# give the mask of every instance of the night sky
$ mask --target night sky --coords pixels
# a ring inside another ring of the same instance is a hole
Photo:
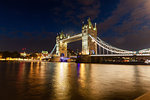
[[[117,47],[122,49],[133,50],[138,50],[148,48],[150,48],[150,0],[4,0],[0,2],[0,51],[6,51],[4,50],[13,51],[17,51],[21,52],[22,48],[26,48],[28,52],[41,52],[42,50],[46,50],[51,51],[51,50],[55,44],[55,38],[57,34],[62,31],[68,34],[75,34],[81,32],[81,22],[86,21],[89,16],[93,23],[97,23],[98,32],[98,36],[99,36],[104,40],[110,44]],[[78,48],[77,43],[74,47]]]

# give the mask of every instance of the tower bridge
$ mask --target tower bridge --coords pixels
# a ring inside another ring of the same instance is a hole
[[[137,56],[150,57],[150,49],[145,49],[137,51],[131,51],[118,48],[111,45],[107,43],[98,37],[97,36],[97,30],[96,23],[93,25],[91,22],[90,18],[86,21],[89,23],[82,25],[82,29],[81,33],[79,33],[75,35],[72,36],[63,34],[62,31],[58,36],[57,34],[56,41],[56,46],[55,44],[56,51],[56,55],[58,56],[62,56],[67,57],[67,44],[73,42],[77,41],[82,40],[82,55],[88,55],[94,57],[100,56],[101,57],[115,57],[113,56],[118,57],[126,57]],[[54,52],[54,49],[53,50]],[[52,55],[52,52],[51,53]]]
[[[94,41],[88,36],[90,35],[95,38],[97,38],[97,32],[96,23],[94,27],[92,24],[90,18],[88,20],[88,24],[83,25],[82,28],[82,32],[76,35],[72,36],[66,36],[62,33],[56,37],[56,55],[61,56],[63,54],[66,58],[67,54],[67,43],[74,42],[80,40],[82,40],[82,54],[85,55],[97,54],[97,46],[96,42],[92,42]]]

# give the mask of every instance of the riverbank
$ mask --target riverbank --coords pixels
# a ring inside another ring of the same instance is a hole
[[[41,62],[43,60],[30,59],[26,59],[16,58],[13,58],[9,59],[0,59],[0,61],[6,62],[9,61],[19,61],[32,62]]]
[[[124,65],[150,65],[150,64],[148,64],[141,62],[103,62],[99,63],[89,62],[75,62],[69,61],[71,62],[65,62],[68,63],[78,63],[91,64],[108,64],[112,65],[110,64]],[[56,63],[60,63],[62,61],[55,61],[57,62],[52,61],[48,61],[38,60],[27,59],[21,60],[23,59],[19,60],[0,60],[0,62],[6,62],[13,61],[26,62],[50,62],[54,63],[52,62]]]

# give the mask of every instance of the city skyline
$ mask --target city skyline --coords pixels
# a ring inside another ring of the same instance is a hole
[[[81,0],[83,1],[77,0],[53,0],[35,1],[37,2],[31,1],[27,1],[23,0],[23,1],[16,0],[14,1],[4,1],[0,4],[1,10],[0,9],[1,14],[0,19],[1,23],[0,24],[0,50],[3,51],[7,50],[10,51],[21,51],[22,48],[27,48],[27,52],[39,52],[45,50],[51,51],[51,50],[55,44],[55,40],[57,33],[62,32],[69,34],[76,34],[81,32],[82,21],[86,21],[89,16],[92,21],[97,23],[98,35],[104,40],[110,44],[115,46],[119,48],[130,50],[138,50],[148,48],[150,47],[149,41],[150,31],[149,24],[150,26],[150,13],[148,12],[150,9],[149,5],[150,3],[149,1],[141,0],[142,1],[132,0],[125,0],[127,1],[119,0],[111,0],[107,1],[103,0]]]

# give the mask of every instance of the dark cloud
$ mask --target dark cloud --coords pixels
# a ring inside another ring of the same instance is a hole
[[[80,8],[82,12],[82,13],[77,16],[81,19],[83,19],[87,17],[91,17],[93,19],[97,18],[100,12],[100,3],[98,2],[93,2],[93,5],[85,6],[84,6]]]
[[[34,33],[35,32],[22,32],[22,34],[26,37],[33,37]]]
[[[5,32],[6,30],[6,28],[4,27],[0,27],[0,31]]]
[[[54,15],[58,17],[55,19],[56,21],[57,22],[65,24],[70,22],[74,24],[79,25],[81,24],[81,20],[88,18],[86,17],[91,17],[93,20],[97,18],[100,13],[100,1],[98,0],[62,0],[61,5],[53,9]],[[62,20],[63,18],[64,17],[68,20]]]
[[[88,6],[93,4],[98,1],[96,0],[78,0],[79,3],[85,6]]]
[[[3,33],[3,35],[1,32],[0,37],[0,47],[1,45],[0,51],[7,51],[5,50],[13,51],[17,51],[22,52],[22,48],[27,48],[27,52],[41,52],[42,50],[46,50],[50,51],[53,47],[55,43],[55,41],[56,33],[52,32],[44,31],[40,32],[36,31],[32,32],[23,31],[17,30],[19,31],[13,31],[9,32],[6,27],[6,33],[8,34]]]
[[[50,38],[35,38],[31,39],[33,38],[28,39],[20,38],[7,38],[0,40],[0,44],[1,46],[0,51],[7,51],[5,50],[13,51],[17,51],[22,52],[22,48],[27,48],[27,52],[41,52],[42,50],[46,50],[50,52],[54,46],[55,43],[53,37],[48,37]]]
[[[150,47],[149,43],[150,33],[150,14],[149,9],[150,11],[150,6],[148,6],[150,3],[150,1],[146,0],[121,0],[116,9],[116,10],[113,11],[111,16],[107,18],[104,22],[100,23],[99,27],[101,27],[101,29],[100,31],[105,34],[109,34],[109,32],[114,33],[110,35],[113,37],[109,37],[107,38],[112,38],[111,41],[113,44],[122,48],[133,50],[137,50],[139,49],[146,48]],[[110,42],[109,39],[106,39],[106,40]]]
[[[6,1],[1,2],[0,6],[1,10],[0,11],[1,14],[0,19],[0,48],[18,48],[25,47],[38,49],[39,48],[48,48],[49,43],[51,46],[55,44],[55,38],[56,34],[62,30],[66,33],[73,34],[81,32],[81,22],[89,17],[94,21],[98,22],[98,33],[101,33],[101,37],[108,42],[113,45],[125,49],[136,50],[150,47],[149,44],[150,24],[150,0],[45,0],[44,2],[39,0],[36,2],[33,0],[30,1],[30,3],[25,0],[21,1],[17,0],[14,2],[10,1],[9,3]]]
[[[148,30],[143,33],[139,33],[138,35],[136,34],[128,34],[121,37],[113,36],[115,37],[107,37],[103,38],[103,39],[113,46],[123,49],[132,50],[136,50],[134,51],[143,49],[148,48],[150,47],[149,41],[150,35],[150,33],[149,35],[150,31]]]

